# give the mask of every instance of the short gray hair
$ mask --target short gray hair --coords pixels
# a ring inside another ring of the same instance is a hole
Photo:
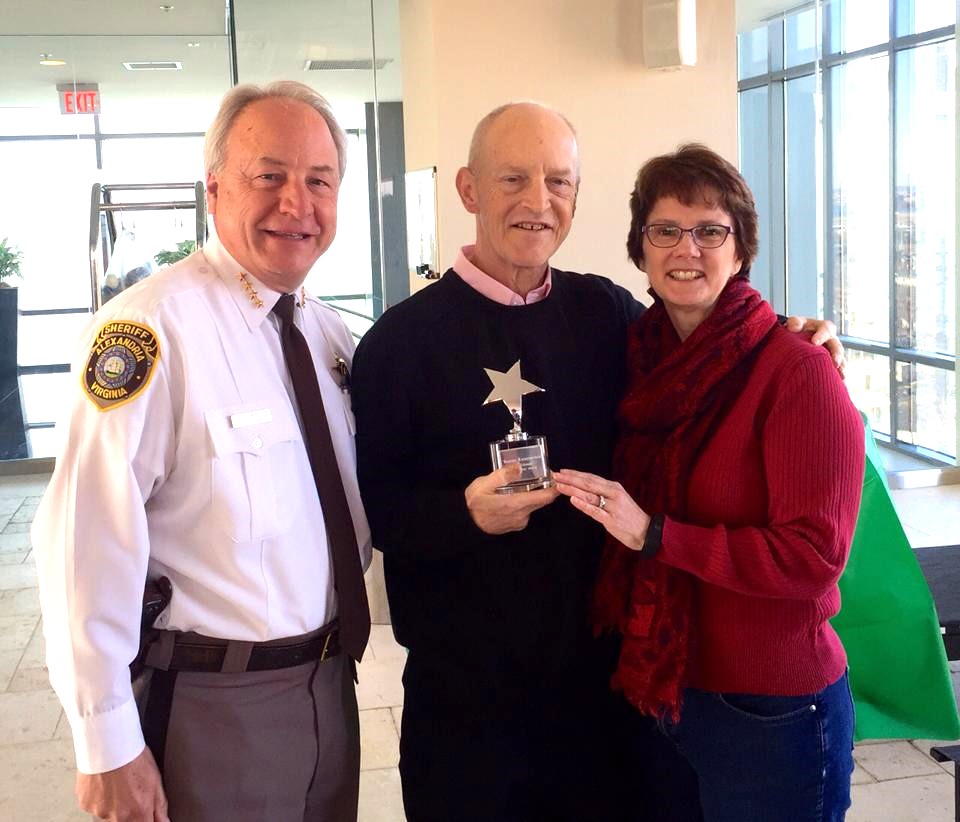
[[[260,100],[276,98],[297,100],[313,108],[323,119],[327,125],[337,150],[339,174],[342,180],[346,168],[347,154],[346,135],[334,116],[329,103],[324,97],[307,85],[294,81],[277,81],[262,87],[251,84],[237,85],[224,96],[218,113],[206,134],[204,142],[204,164],[206,173],[215,173],[221,169],[225,161],[227,140],[230,130],[240,113],[249,105]]]
[[[577,162],[576,173],[578,181],[580,177],[580,160],[579,139],[576,129],[572,123],[565,115],[553,108],[531,100],[509,102],[494,109],[480,120],[474,130],[470,144],[467,164],[470,169],[475,171],[489,130],[494,123],[502,114],[515,107],[523,105],[533,106],[555,115],[561,119],[569,129],[577,146]]]

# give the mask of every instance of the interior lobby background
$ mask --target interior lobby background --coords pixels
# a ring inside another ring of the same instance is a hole
[[[786,149],[797,122],[780,134],[744,119],[744,74],[738,62],[737,13],[814,7],[821,18],[884,6],[882,0],[833,0],[800,4],[769,0],[697,0],[697,65],[674,70],[648,70],[643,59],[639,0],[487,0],[279,0],[275,2],[204,0],[181,4],[136,0],[118,6],[103,0],[55,0],[30,5],[0,0],[0,155],[8,194],[0,202],[0,235],[24,253],[19,291],[18,378],[30,457],[48,457],[56,451],[54,425],[77,335],[90,310],[90,185],[202,180],[201,137],[230,83],[301,78],[329,97],[351,137],[350,159],[342,195],[338,239],[307,280],[312,292],[332,298],[358,336],[386,305],[430,281],[406,274],[413,264],[402,237],[404,171],[436,168],[435,265],[442,272],[473,234],[472,217],[463,210],[453,184],[477,119],[504,100],[535,99],[561,109],[579,129],[584,175],[572,232],[553,262],[559,267],[606,274],[645,299],[647,283],[626,259],[627,197],[637,169],[646,158],[690,140],[705,142],[742,166],[755,189],[764,194],[754,169],[776,167],[774,152],[758,158],[756,145]],[[802,288],[820,293],[826,252],[821,230],[809,270],[795,265],[789,276],[774,265],[790,243],[776,230],[776,218],[798,217],[772,208],[768,197],[761,243],[773,263],[757,283],[779,310],[811,310]],[[192,215],[186,212],[131,212],[114,214],[119,228],[131,228],[138,239],[129,253],[146,259],[195,235]],[[60,114],[56,86],[65,83],[99,83],[101,114]],[[941,462],[955,462],[958,414],[930,422],[938,427]],[[939,407],[956,404],[955,345],[937,360],[948,380]],[[887,378],[898,361],[890,356],[883,362],[887,404],[906,391]],[[892,9],[952,6],[955,0],[893,0]],[[178,62],[179,70],[127,70],[122,63]],[[949,314],[956,335],[956,270],[952,264]],[[878,291],[898,276],[891,266],[876,272]],[[64,59],[64,66],[40,66],[41,54]],[[101,243],[96,254],[102,279],[106,262]],[[783,183],[772,202],[797,190]],[[0,404],[0,421],[11,418],[8,404]],[[128,197],[156,198],[156,192],[133,192]],[[943,167],[955,181],[955,163]]]

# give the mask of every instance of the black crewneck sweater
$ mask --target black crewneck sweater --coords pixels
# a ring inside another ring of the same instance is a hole
[[[478,476],[491,472],[488,443],[503,437],[512,425],[504,404],[482,405],[492,386],[483,368],[505,371],[520,359],[523,377],[546,390],[523,398],[523,427],[528,433],[546,435],[552,468],[568,467],[608,476],[615,432],[615,409],[624,388],[626,328],[643,309],[626,290],[601,277],[553,270],[549,297],[531,305],[505,306],[485,298],[451,270],[439,281],[387,311],[364,337],[356,351],[352,380],[353,406],[357,421],[358,473],[375,546],[383,552],[392,619],[397,639],[413,652],[470,682],[507,693],[537,687],[578,663],[590,639],[586,610],[604,535],[601,529],[562,498],[533,514],[525,531],[498,536],[485,535],[470,520],[463,489]]]

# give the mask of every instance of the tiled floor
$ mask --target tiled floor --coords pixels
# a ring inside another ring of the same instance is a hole
[[[21,822],[56,822],[88,819],[75,809],[72,790],[74,767],[69,728],[45,675],[35,572],[31,559],[28,529],[47,477],[29,476],[16,478],[0,477],[0,819]],[[852,808],[847,817],[850,822],[948,822],[953,819],[953,780],[951,770],[928,757],[931,740],[871,742],[857,746]],[[402,822],[398,762],[398,731],[402,700],[401,674],[405,652],[395,644],[389,626],[373,626],[368,652],[359,673],[358,699],[361,712],[362,760],[360,822]],[[945,488],[898,491],[894,495],[909,535],[917,547],[960,542],[960,485]],[[953,664],[954,689],[960,689],[960,666]]]
[[[915,548],[960,543],[960,484],[939,487],[930,487],[892,491],[893,498],[908,537]]]

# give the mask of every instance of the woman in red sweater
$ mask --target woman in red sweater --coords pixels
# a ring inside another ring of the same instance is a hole
[[[695,770],[706,821],[842,820],[851,800],[853,714],[844,649],[828,621],[839,609],[838,581],[847,557],[855,523],[864,468],[863,426],[826,351],[781,328],[772,309],[747,282],[757,247],[757,218],[751,191],[734,167],[704,146],[690,145],[648,162],[639,172],[631,200],[630,257],[649,277],[654,304],[632,327],[629,340],[630,384],[620,407],[621,437],[615,458],[614,481],[575,471],[556,471],[559,489],[610,533],[593,598],[595,626],[622,634],[620,658],[612,682],[641,713],[653,716]]]

